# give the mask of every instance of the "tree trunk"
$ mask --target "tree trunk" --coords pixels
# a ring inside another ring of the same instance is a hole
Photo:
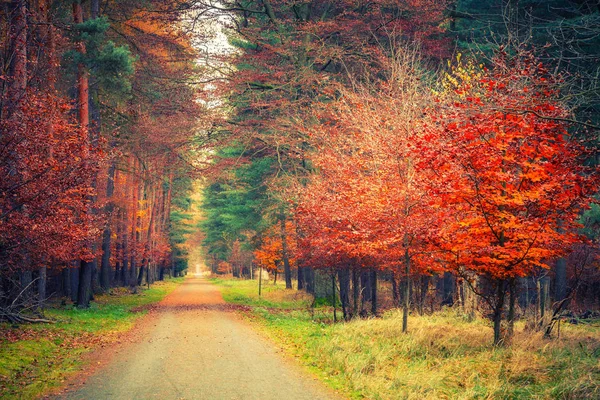
[[[359,276],[358,267],[354,267],[352,270],[352,277],[353,299],[353,308],[352,317],[356,317],[359,311],[360,285],[360,281]]]
[[[128,281],[127,279],[128,275],[128,271],[129,259],[127,255],[124,255],[122,259],[122,264],[121,268],[120,281],[122,286],[126,286],[128,285]]]
[[[281,230],[282,252],[282,256],[284,267],[284,273],[286,285],[286,289],[292,289],[292,282],[291,269],[289,259],[288,249],[287,242],[286,223],[285,218],[281,218],[280,223]]]
[[[374,268],[371,272],[370,280],[371,288],[371,311],[374,316],[378,315],[377,314],[377,272]]]
[[[91,9],[91,17],[94,19],[99,17],[100,15],[100,0],[91,0],[90,11]]]
[[[106,197],[107,203],[105,207],[105,211],[107,219],[103,234],[102,247],[102,255],[100,273],[100,286],[103,291],[107,291],[110,287],[110,275],[111,269],[110,265],[111,247],[111,238],[112,234],[111,225],[111,216],[113,209],[113,205],[111,200],[114,192],[114,182],[116,166],[113,161],[110,166],[108,172],[108,176],[106,190]]]
[[[62,277],[62,288],[63,296],[69,298],[70,298],[71,294],[71,288],[70,275],[71,269],[68,267],[70,266],[66,266],[62,269],[61,273]]]
[[[539,324],[539,328],[545,325],[546,313],[547,308],[548,310],[549,302],[549,294],[550,278],[546,275],[540,279],[541,288],[540,297],[540,308],[539,313],[540,317]]]
[[[129,284],[131,287],[135,287],[137,283],[137,247],[140,240],[141,217],[138,215],[139,201],[142,197],[142,192],[143,188],[138,179],[135,180],[133,206],[132,215],[133,221],[132,225],[130,253],[130,269]],[[134,160],[134,169],[137,169],[135,159]]]
[[[13,54],[10,67],[10,91],[9,95],[11,99],[11,106],[16,106],[24,97],[27,86],[27,43],[28,39],[27,34],[27,10],[26,8],[27,2],[23,0],[12,0],[11,5],[12,17],[10,27],[10,37],[12,41],[11,45]]]
[[[80,271],[79,267],[75,266],[70,266],[70,287],[71,299],[73,303],[77,303],[77,301],[79,290],[79,279]]]
[[[151,271],[152,269],[150,264],[147,264],[146,269],[146,279],[147,287],[150,288],[150,284],[152,283],[151,279],[153,279],[151,273]]]
[[[449,272],[444,272],[443,279],[443,294],[442,305],[452,306],[454,302],[454,296],[456,291],[455,284],[455,278],[453,274]]]
[[[137,285],[140,286],[142,285],[143,281],[145,268],[144,265],[145,261],[143,260],[139,269],[137,277]]]
[[[129,233],[127,227],[127,222],[128,218],[126,209],[124,209],[123,214],[121,220],[121,239],[120,243],[121,271],[120,282],[122,286],[127,286],[128,283],[127,278],[128,274],[129,258],[129,246],[128,248]]]
[[[138,272],[137,263],[135,257],[135,255],[131,255],[130,262],[130,266],[128,276],[128,285],[132,288],[136,286],[137,284],[137,276]]]
[[[27,296],[28,295],[25,295],[30,293],[32,289],[31,286],[33,280],[32,273],[30,270],[21,270],[19,274],[19,276],[20,290],[23,291],[23,295]]]
[[[348,269],[344,268],[339,270],[338,271],[338,278],[340,287],[339,294],[341,304],[343,313],[344,320],[350,320],[349,307],[349,300],[350,278],[350,274]]]
[[[497,283],[497,287],[496,300],[494,307],[493,313],[494,335],[494,345],[497,346],[502,344],[502,332],[501,328],[503,309],[504,311],[505,291],[505,281],[500,279]]]
[[[394,307],[400,304],[400,297],[398,284],[398,280],[394,271],[393,270],[391,275],[392,291],[392,295]]]
[[[77,103],[78,119],[80,128],[84,130],[84,133],[89,141],[88,131],[89,125],[89,78],[88,73],[84,64],[80,63],[77,67],[77,80],[76,84],[77,90]],[[80,261],[79,284],[77,294],[77,303],[78,307],[89,307],[89,302],[92,295],[92,282],[94,270],[94,261]],[[73,19],[76,24],[80,24],[84,22],[83,9],[80,2],[76,1],[73,4]],[[85,44],[81,41],[75,45],[80,54],[86,54]],[[86,151],[82,156],[87,159],[88,155]],[[94,247],[92,244],[92,252],[94,252]]]
[[[370,302],[371,300],[371,286],[370,281],[371,273],[368,271],[361,273],[361,286],[362,296],[363,308],[365,302]]]
[[[304,268],[299,265],[298,264],[297,271],[298,278],[297,281],[297,290],[301,290],[305,288],[305,283]]]
[[[509,281],[509,306],[507,318],[508,323],[508,327],[505,339],[507,344],[511,343],[514,332],[515,312],[515,306],[517,293],[516,292],[516,282],[514,278]]]
[[[304,272],[306,287],[306,292],[314,295],[315,293],[315,276],[314,269],[311,267],[304,267]]]
[[[146,282],[149,288],[150,282],[150,262],[151,246],[153,227],[154,224],[156,207],[153,201],[149,201],[149,205],[147,211],[149,211],[150,218],[146,234],[146,242],[144,248],[144,258],[140,266],[140,270],[137,279],[137,284],[142,285],[144,274],[145,271],[146,277]],[[144,192],[146,192],[146,188],[144,188]]]
[[[93,263],[85,261],[81,261],[80,271],[79,276],[79,283],[77,301],[77,306],[80,308],[88,308],[90,301],[92,297],[92,285]]]
[[[425,303],[429,289],[430,276],[428,275],[423,275],[425,276],[421,276],[421,282],[419,302],[419,307],[418,307],[420,316],[421,315],[422,317],[424,314]]]
[[[567,267],[565,258],[561,258],[556,261],[555,270],[555,287],[554,302],[559,302],[566,298],[567,292]]]
[[[475,320],[476,314],[478,307],[478,297],[475,291],[479,284],[479,278],[476,274],[466,287],[469,299],[467,305],[467,317],[471,320]]]
[[[336,297],[336,283],[335,272],[333,269],[331,273],[332,289],[332,302],[333,308],[334,322],[337,322],[337,316]]]
[[[115,286],[119,286],[119,282],[121,271],[121,263],[119,259],[117,258],[115,265],[114,274],[112,279],[114,287]]]
[[[46,291],[47,283],[47,266],[41,266],[38,271],[39,273],[37,285],[38,287],[38,300],[40,308],[43,308],[45,302],[47,297]]]
[[[259,288],[258,293],[259,297],[261,297],[262,291],[262,264],[259,269]]]
[[[92,289],[91,300],[93,300],[94,296],[94,294],[99,293],[101,292],[100,288],[99,277],[98,263],[96,258],[94,258],[92,262]],[[91,248],[94,253],[95,253],[96,247],[96,243],[92,243]]]
[[[89,76],[84,64],[80,63],[77,67],[77,106],[79,123],[81,128],[86,129],[89,127]],[[83,9],[81,3],[76,0],[73,4],[73,16],[75,24],[80,24],[84,22],[83,13]],[[82,54],[86,54],[85,44],[82,42],[77,42],[77,50]]]
[[[402,332],[405,333],[407,332],[408,324],[408,318],[410,303],[410,284],[411,280],[410,273],[410,257],[409,252],[407,247],[405,250],[404,262],[405,266],[404,274],[405,276],[404,282],[403,305],[403,315]]]

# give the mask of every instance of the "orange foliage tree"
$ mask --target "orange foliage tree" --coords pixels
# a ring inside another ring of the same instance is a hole
[[[503,339],[510,340],[515,311],[515,279],[531,274],[538,267],[548,268],[549,263],[567,253],[574,242],[583,240],[576,233],[579,226],[577,220],[598,189],[595,170],[584,167],[588,154],[581,142],[570,134],[566,122],[567,112],[556,99],[556,82],[539,62],[526,54],[511,58],[501,53],[490,68],[461,66],[448,75],[446,96],[441,97],[439,129],[427,162],[442,180],[436,198],[439,202],[436,207],[448,209],[451,214],[440,233],[438,240],[446,264],[456,271],[470,271],[484,277],[493,290],[484,293],[475,287],[491,308],[494,325],[494,343],[499,344]],[[508,330],[503,338],[501,327],[507,291],[509,293]]]
[[[277,274],[283,260],[283,243],[279,226],[271,226],[262,236],[261,244],[254,252],[254,257],[255,261],[260,267],[264,268],[268,271]],[[286,221],[286,244],[290,253],[289,262],[292,269],[297,269],[297,263],[294,255],[297,254],[297,242],[295,232],[296,230],[294,224],[290,221]]]
[[[338,261],[330,260],[340,266],[340,282],[349,283],[345,276],[348,267],[352,264],[354,276],[361,267],[389,270],[404,281],[404,316],[403,331],[407,330],[410,280],[413,275],[431,274],[437,266],[430,262],[432,236],[438,223],[438,214],[431,204],[428,190],[433,181],[430,171],[422,168],[422,159],[418,150],[419,144],[431,135],[432,123],[421,111],[432,102],[423,83],[413,69],[417,67],[418,52],[414,50],[399,50],[386,68],[386,80],[375,87],[361,86],[352,91],[340,88],[341,100],[330,105],[326,114],[320,116],[323,124],[309,128],[315,151],[311,158],[318,174],[303,190],[299,208],[301,230],[305,235],[304,242],[310,253],[322,256],[323,248]],[[344,298],[346,290],[340,287],[340,295]]]

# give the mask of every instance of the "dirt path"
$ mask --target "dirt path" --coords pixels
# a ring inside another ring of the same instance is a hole
[[[107,365],[91,375],[79,389],[62,395],[60,399],[279,399],[285,400],[316,399],[332,399],[337,398],[332,392],[304,373],[290,361],[277,354],[274,346],[261,337],[226,306],[217,288],[206,281],[196,277],[187,280],[156,307],[142,323],[137,335],[140,339],[123,346]]]

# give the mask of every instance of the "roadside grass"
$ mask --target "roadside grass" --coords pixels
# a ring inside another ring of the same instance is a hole
[[[312,310],[308,307],[311,301],[300,303],[288,300],[295,295],[281,287],[271,287],[267,308],[257,297],[256,281],[231,281],[217,280],[226,301],[252,306],[248,315],[264,332],[333,388],[352,398],[387,399],[600,399],[600,326],[561,324],[561,339],[544,340],[542,334],[525,331],[524,324],[517,324],[513,346],[496,348],[491,345],[493,335],[489,322],[482,319],[468,321],[455,311],[450,309],[427,316],[410,315],[408,334],[401,334],[402,316],[399,310],[388,311],[380,318],[367,319],[330,324],[331,307]],[[271,306],[277,299],[283,299],[278,306]]]
[[[285,282],[279,282],[275,285],[271,282],[263,281],[260,298],[258,295],[258,280],[246,280],[215,278],[211,278],[210,281],[221,287],[222,294],[225,301],[230,303],[249,306],[290,310],[291,309],[303,309],[311,305],[313,297],[302,291],[291,291],[285,290]]]
[[[157,282],[149,289],[138,288],[138,294],[130,294],[127,289],[120,288],[111,290],[110,294],[97,296],[89,309],[78,309],[72,305],[64,305],[52,302],[44,313],[47,318],[57,321],[53,324],[42,324],[14,326],[6,323],[0,324],[0,399],[33,399],[60,385],[68,375],[79,370],[82,365],[82,355],[91,350],[114,341],[117,333],[125,331],[132,327],[135,320],[146,313],[145,307],[161,300],[182,282],[184,278],[176,278],[161,282]]]

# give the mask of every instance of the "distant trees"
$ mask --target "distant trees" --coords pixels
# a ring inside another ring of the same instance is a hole
[[[216,14],[223,14],[231,18],[235,36],[230,42],[241,51],[232,53],[227,62],[234,68],[218,86],[218,91],[225,100],[226,115],[220,140],[222,145],[243,150],[234,163],[218,154],[214,159],[217,169],[232,171],[245,168],[244,163],[258,163],[257,159],[270,160],[269,165],[257,190],[265,190],[264,205],[259,211],[262,222],[250,246],[260,248],[261,232],[270,225],[286,227],[289,220],[294,218],[291,209],[294,199],[287,190],[296,178],[301,179],[308,174],[311,168],[305,154],[309,147],[306,131],[298,129],[298,121],[303,120],[310,124],[313,105],[334,97],[330,83],[341,82],[350,85],[350,80],[369,75],[376,76],[382,56],[382,50],[386,47],[391,33],[421,40],[427,55],[434,59],[448,54],[448,40],[441,36],[445,2],[412,1],[405,4],[392,1],[378,1],[363,4],[345,1],[330,4],[320,1],[298,2],[275,1],[238,3],[225,1],[221,7],[212,7],[204,1],[190,2],[191,9]],[[209,213],[206,225],[208,251],[213,255],[217,250],[212,236],[219,236],[218,230],[213,230],[221,216],[232,216],[225,206],[220,212],[218,207]],[[241,183],[234,171],[227,175],[227,179]],[[281,262],[285,272],[289,257],[284,256]],[[290,273],[286,273],[286,280],[291,286]],[[239,211],[239,220],[243,219],[244,211]],[[226,253],[221,252],[219,257],[226,258]],[[311,265],[306,265],[308,277]],[[305,275],[302,265],[300,275]]]

